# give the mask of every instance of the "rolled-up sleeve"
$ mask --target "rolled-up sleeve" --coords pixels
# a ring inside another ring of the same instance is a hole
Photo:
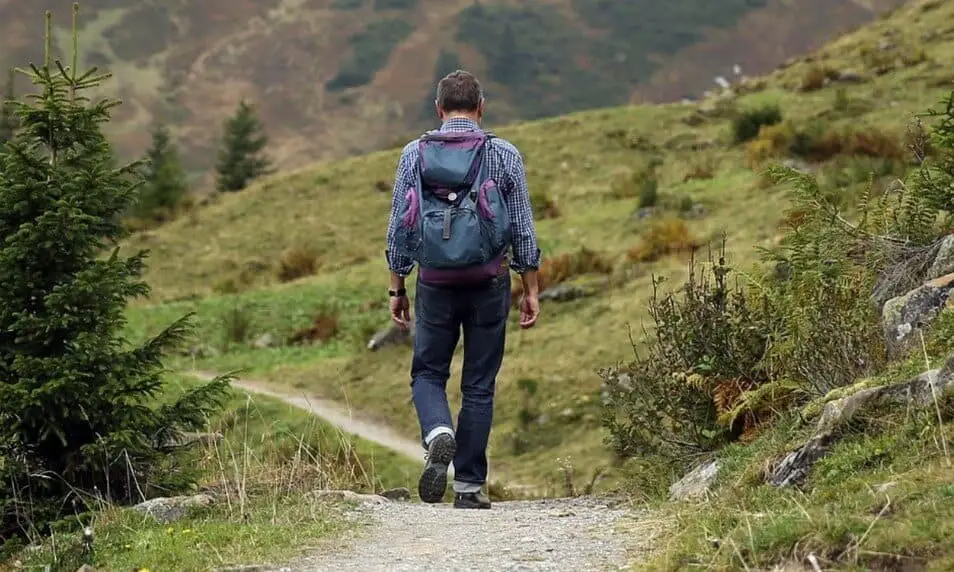
[[[511,182],[511,189],[506,201],[511,220],[513,247],[513,260],[510,266],[519,274],[532,270],[538,270],[540,263],[540,254],[523,159],[519,152],[514,149],[505,166]]]
[[[411,184],[410,156],[409,149],[406,147],[397,166],[392,196],[392,200],[386,238],[386,249],[385,254],[390,270],[400,276],[408,276],[413,268],[413,262],[410,258],[400,255],[396,247],[396,234],[401,210],[404,203],[406,193]]]

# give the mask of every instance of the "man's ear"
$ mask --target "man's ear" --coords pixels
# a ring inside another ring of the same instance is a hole
[[[442,122],[444,118],[444,114],[439,105],[437,100],[435,100],[434,103],[436,112],[439,118],[440,118]]]
[[[477,111],[477,115],[478,119],[482,119],[484,112],[484,105],[485,101],[482,97],[478,106]]]

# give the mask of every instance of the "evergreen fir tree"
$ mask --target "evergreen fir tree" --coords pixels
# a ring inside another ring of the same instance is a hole
[[[4,89],[3,94],[0,98],[0,145],[12,138],[17,128],[17,121],[15,116],[12,112],[11,105],[7,103],[15,99],[15,87],[14,83],[15,77],[15,72],[11,67]]]
[[[216,165],[217,177],[216,185],[218,190],[224,192],[234,192],[244,189],[252,180],[272,172],[270,159],[262,153],[269,141],[252,106],[244,100],[240,104],[235,115],[225,121],[223,129],[223,140]]]
[[[105,100],[94,103],[82,95],[108,78],[108,74],[77,71],[76,24],[78,6],[74,3],[72,66],[51,60],[51,12],[46,12],[46,53],[42,67],[31,64],[26,72],[39,92],[34,101],[14,103],[13,109],[22,127],[0,157],[0,265],[0,495],[0,537],[10,537],[24,521],[43,526],[78,491],[93,492],[115,502],[136,502],[160,486],[164,492],[188,484],[183,475],[170,473],[167,444],[178,431],[198,428],[227,395],[228,379],[220,378],[186,393],[175,402],[161,406],[153,401],[163,387],[162,355],[190,331],[189,316],[183,317],[142,346],[132,346],[122,337],[126,300],[149,293],[143,279],[145,252],[122,258],[115,243],[124,235],[119,216],[133,203],[141,180],[137,163],[116,168],[101,129],[117,101]],[[24,516],[22,498],[29,498],[34,514]],[[105,248],[112,248],[110,256],[101,256]]]
[[[140,217],[162,220],[172,213],[188,190],[185,175],[180,162],[177,150],[172,142],[167,128],[158,123],[152,130],[152,144],[146,155],[148,162],[145,175],[145,182],[135,209],[136,214]]]

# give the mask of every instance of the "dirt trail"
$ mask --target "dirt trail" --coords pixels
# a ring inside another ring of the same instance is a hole
[[[273,569],[285,571],[364,571],[427,572],[464,571],[468,572],[499,571],[579,571],[622,570],[643,559],[651,548],[660,523],[651,521],[649,514],[627,511],[593,497],[495,503],[491,510],[455,510],[450,504],[432,505],[396,502],[364,506],[357,509],[357,517],[368,526],[356,537],[340,545],[325,546],[316,553],[294,563]]]
[[[304,394],[294,395],[272,389],[268,382],[235,378],[231,383],[233,387],[268,396],[304,410],[328,422],[346,433],[352,433],[362,438],[423,462],[424,450],[420,443],[403,437],[390,427],[355,417],[349,410],[337,402]],[[217,374],[210,372],[195,371],[187,373],[206,381],[212,380]]]

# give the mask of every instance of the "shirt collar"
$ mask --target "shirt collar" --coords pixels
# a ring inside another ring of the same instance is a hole
[[[479,124],[471,119],[457,117],[449,119],[442,124],[440,131],[446,131],[455,132],[476,130],[480,129]]]

